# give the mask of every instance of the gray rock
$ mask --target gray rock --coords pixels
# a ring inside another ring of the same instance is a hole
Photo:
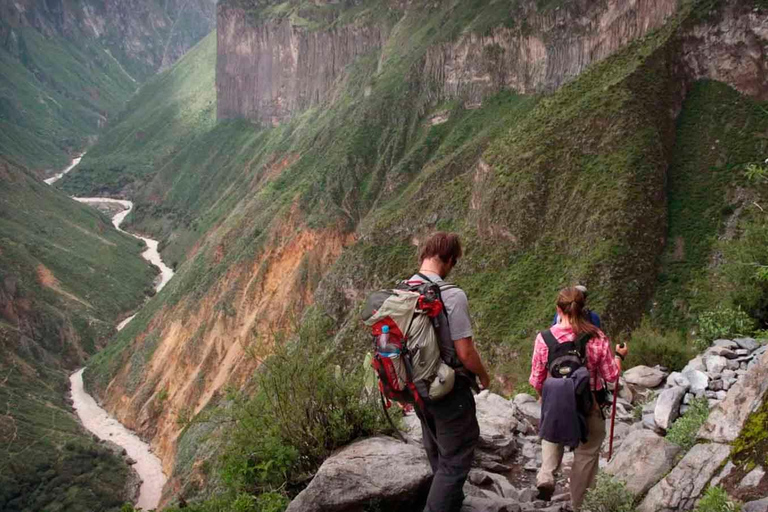
[[[715,399],[708,398],[707,400],[708,402],[708,406],[710,410],[717,406],[721,401],[715,398]]]
[[[735,371],[727,369],[723,371],[722,378],[724,380],[729,380],[736,377],[737,375]]]
[[[732,359],[726,359],[726,365],[725,367],[730,370],[735,370],[739,369],[741,364],[739,361]]]
[[[748,364],[745,362],[741,362],[739,366],[739,370],[747,371],[748,369]]]
[[[711,355],[720,356],[729,359],[735,359],[738,355],[735,350],[723,347],[714,347],[710,347],[704,354]]]
[[[475,396],[476,409],[480,432],[479,449],[494,452],[506,460],[517,452],[517,445],[512,434],[520,427],[516,416],[518,409],[514,403],[496,394],[491,393],[486,390]]]
[[[725,399],[727,396],[727,392],[723,390],[716,392],[716,399],[721,401]]]
[[[690,393],[686,393],[683,399],[683,404],[686,405],[690,405],[690,404],[694,397],[694,395]]]
[[[723,480],[729,476],[735,467],[735,465],[729,460],[724,467],[716,477],[712,479],[710,483],[710,487],[714,487],[720,484]]]
[[[719,466],[729,456],[730,446],[716,443],[709,444],[698,444],[692,448],[672,471],[650,490],[638,508],[636,512],[675,512],[679,510],[689,510],[693,508],[695,503]]]
[[[469,472],[468,480],[471,484],[481,489],[490,491],[501,497],[518,501],[520,492],[511,484],[507,478],[501,475],[481,470],[474,469]]]
[[[679,415],[682,416],[686,414],[690,408],[688,405],[681,405],[680,408]]]
[[[654,388],[660,385],[664,379],[665,375],[663,372],[658,369],[640,365],[627,370],[624,374],[624,378],[627,383],[644,388]]]
[[[713,342],[713,347],[722,347],[730,349],[735,349],[739,348],[739,345],[735,342],[731,340],[722,339],[718,339]]]
[[[687,390],[690,388],[690,382],[682,373],[678,372],[673,372],[667,377],[666,384],[669,387],[681,387]]]
[[[724,389],[723,384],[724,384],[722,380],[714,380],[710,382],[709,386],[709,390],[714,391],[719,391],[723,389]]]
[[[520,512],[521,508],[517,502],[501,498],[483,497],[467,495],[462,505],[461,512]]]
[[[722,390],[727,392],[729,390],[733,383],[729,380],[723,380],[722,386]]]
[[[660,436],[647,430],[637,430],[630,433],[624,441],[614,457],[605,469],[607,473],[626,483],[628,489],[637,496],[644,494],[654,485],[672,468],[675,458],[681,449]]]
[[[690,391],[698,396],[699,394],[707,389],[709,382],[709,378],[704,372],[697,370],[691,370],[683,372],[683,376],[687,378],[690,383]]]
[[[761,466],[757,466],[744,477],[739,484],[738,488],[742,489],[750,487],[756,487],[760,484],[762,480],[765,475],[765,470]]]
[[[703,360],[702,356],[698,356],[691,360],[681,371],[682,374],[686,374],[686,372],[694,370],[697,371],[704,372],[706,371],[706,367]]]
[[[742,508],[742,512],[768,512],[768,498],[763,498],[763,499],[746,503],[744,505]]]
[[[736,439],[750,414],[758,409],[763,402],[768,386],[768,356],[764,355],[757,359],[758,363],[750,369],[746,375],[730,388],[725,399],[711,411],[707,421],[700,429],[698,434],[700,438],[719,443],[730,443]]]
[[[735,372],[738,377],[741,377],[747,374],[747,370],[745,369],[738,369],[740,370],[736,370]]]
[[[739,357],[748,356],[750,355],[750,351],[746,349],[736,349],[735,352]]]
[[[754,351],[760,347],[760,345],[755,339],[751,338],[737,338],[733,340],[740,348],[752,351]]]
[[[654,412],[654,418],[658,427],[662,429],[667,430],[679,415],[679,408],[687,389],[680,387],[673,387],[663,391],[659,396],[657,402]]]
[[[362,509],[365,503],[375,500],[402,504],[404,510],[410,501],[429,484],[432,473],[422,448],[386,437],[374,437],[351,444],[330,457],[324,462],[311,482],[289,505],[288,512],[309,512],[333,510]]]
[[[712,354],[704,356],[704,360],[708,373],[713,374],[719,375],[726,367],[727,363],[727,359],[724,357]]]
[[[541,417],[541,406],[537,399],[527,394],[518,394],[514,399],[514,404],[523,418],[536,425],[537,425]]]
[[[130,457],[127,457],[125,460],[126,464],[130,466],[137,464],[137,461],[134,459]]]
[[[717,393],[714,391],[707,390],[705,393],[706,398],[711,399],[717,399]]]

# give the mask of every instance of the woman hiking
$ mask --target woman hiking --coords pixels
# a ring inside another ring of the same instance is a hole
[[[616,355],[611,354],[609,338],[584,315],[585,297],[582,291],[574,286],[560,291],[556,303],[559,322],[550,329],[538,334],[535,340],[530,382],[542,398],[542,418],[540,429],[542,440],[542,466],[537,476],[538,499],[550,500],[555,488],[554,474],[560,466],[566,444],[574,448],[575,455],[570,477],[571,502],[574,510],[579,510],[587,490],[593,483],[598,470],[600,449],[606,434],[604,416],[595,395],[604,395],[603,382],[617,382],[621,368],[621,362],[628,353],[627,346],[616,346]],[[552,380],[545,386],[548,376]]]

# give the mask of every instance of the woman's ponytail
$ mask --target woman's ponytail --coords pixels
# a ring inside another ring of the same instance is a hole
[[[590,322],[586,317],[584,313],[585,303],[585,297],[583,292],[575,287],[569,287],[560,291],[557,300],[557,305],[568,320],[574,332],[578,335],[587,332],[594,336],[599,332],[599,329]]]

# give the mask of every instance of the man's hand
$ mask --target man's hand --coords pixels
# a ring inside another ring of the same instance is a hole
[[[484,375],[479,376],[481,389],[488,389],[490,385],[490,376],[485,371]]]
[[[462,338],[454,342],[458,358],[462,363],[465,368],[479,377],[481,386],[484,390],[488,388],[490,384],[490,377],[484,366],[480,357],[476,350],[472,338]]]

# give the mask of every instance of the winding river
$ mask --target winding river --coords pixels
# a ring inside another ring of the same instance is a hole
[[[161,460],[151,451],[151,447],[99,406],[95,399],[85,391],[82,377],[85,367],[70,375],[71,394],[75,410],[85,428],[101,439],[112,441],[126,450],[127,455],[136,461],[134,468],[142,480],[139,497],[136,506],[146,510],[157,509],[167,477],[163,474]],[[158,251],[158,241],[126,232],[120,226],[134,206],[131,201],[107,198],[72,198],[80,202],[91,205],[104,204],[121,205],[124,209],[112,217],[112,222],[117,230],[143,240],[148,247],[142,254],[143,258],[160,269],[160,273],[155,283],[155,288],[158,293],[173,276],[174,272],[162,260]],[[46,180],[46,184],[52,184],[76,167],[83,155],[73,160],[70,166],[60,173]],[[123,328],[136,316],[134,315],[117,324],[118,331]]]

